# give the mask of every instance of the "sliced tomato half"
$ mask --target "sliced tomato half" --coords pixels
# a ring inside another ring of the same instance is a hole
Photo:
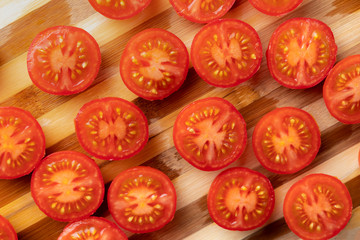
[[[67,222],[79,220],[87,217],[93,214],[98,208],[103,201],[104,193],[104,182],[99,168],[93,160],[81,153],[73,151],[64,151],[54,153],[46,157],[34,171],[31,180],[31,193],[34,200],[38,207],[48,216],[58,221],[63,221]]]
[[[100,217],[91,217],[84,219],[68,224],[60,235],[57,240],[126,240],[128,239],[124,232],[119,229],[117,225],[104,218]]]
[[[262,226],[270,217],[273,211],[275,200],[274,190],[270,182],[265,176],[258,172],[245,168],[236,167],[228,169],[222,172],[216,177],[211,185],[207,199],[209,213],[215,223],[226,229],[244,231],[253,229]]]
[[[189,57],[187,49],[183,42],[175,35],[165,30],[152,28],[154,29],[147,29],[137,34],[130,39],[122,55],[120,63],[120,71],[122,79],[127,87],[138,96],[148,100],[159,100],[168,96],[180,88],[186,77],[189,65]]]
[[[262,47],[260,39],[255,29],[246,23],[235,19],[220,19],[212,22],[203,27],[195,36],[191,48],[191,60],[198,75],[208,83],[218,87],[233,87],[251,78],[259,69],[262,58]]]
[[[108,205],[110,213],[119,226],[134,233],[144,233],[158,230],[163,227],[173,219],[176,208],[176,194],[175,189],[171,181],[165,174],[158,170],[150,167],[137,166],[122,172],[114,179],[110,186],[108,193]]]
[[[45,153],[45,138],[41,127],[35,118],[27,111],[19,108],[11,107],[0,107],[0,179],[11,179],[20,177],[30,173],[36,166],[43,157]]]
[[[0,239],[3,240],[18,240],[17,234],[16,233],[13,227],[9,221],[4,217],[0,215]]]
[[[360,55],[355,55],[347,57],[338,63],[330,72],[328,76],[325,81],[323,89],[323,96],[327,107],[332,116],[343,123],[352,124],[360,123]]]
[[[98,158],[108,160],[117,160],[129,158],[142,150],[148,141],[148,125],[147,120],[144,114],[136,105],[121,98],[109,97],[107,98],[97,99],[85,104],[80,110],[75,120],[76,133],[80,144],[90,154]]]
[[[352,212],[352,201],[349,192],[344,184],[338,179],[332,176],[324,174],[312,174],[305,177],[291,186],[285,197],[283,208],[284,216],[287,224],[292,231],[301,238],[311,240],[330,239],[339,233],[346,225],[350,219]]]
[[[177,13],[181,16],[193,22],[202,23],[206,23],[216,19],[218,19],[225,15],[231,8],[236,0],[176,0],[170,0],[170,2]]]
[[[304,0],[249,0],[249,1],[256,9],[265,14],[275,16],[283,15],[292,11],[300,5],[303,1]]]
[[[30,46],[27,57],[27,66],[30,77],[34,84],[42,90],[48,93],[58,95],[68,95],[80,92],[88,88],[96,77],[100,68],[101,58],[99,46],[96,41],[89,33],[82,29],[70,26],[55,26],[47,29],[37,35]]]
[[[311,163],[316,156],[319,150],[321,142],[319,127],[313,117],[308,113],[300,109],[289,107],[284,107],[273,110],[264,116],[256,125],[252,136],[254,153],[261,164],[270,171],[282,174],[288,174],[296,172],[302,169]]]
[[[194,102],[185,107],[179,114],[175,122],[173,132],[173,137],[175,146],[180,155],[187,161],[194,166],[202,170],[211,171],[220,169],[228,165],[238,159],[245,149],[247,139],[246,124],[242,116],[234,106],[229,102],[221,98],[212,97],[200,100]]]
[[[324,23],[316,19],[304,18],[295,18],[286,21],[277,28],[271,37],[267,51],[267,63],[271,74],[275,80],[285,87],[296,89],[301,89],[313,87],[325,79],[328,73],[335,63],[336,58],[337,48],[333,34],[330,28]]]
[[[126,19],[130,18],[138,14],[142,11],[150,4],[151,0],[88,0],[89,2],[95,10],[106,17],[119,20]]]

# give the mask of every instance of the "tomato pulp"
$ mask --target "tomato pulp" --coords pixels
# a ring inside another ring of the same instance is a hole
[[[327,107],[332,116],[343,123],[352,124],[360,123],[360,55],[354,55],[345,58],[337,64],[335,66],[330,72],[328,76],[325,81],[323,89],[323,96]]]
[[[203,27],[195,36],[191,48],[191,59],[197,74],[209,84],[219,87],[233,87],[251,78],[259,69],[262,58],[262,47],[260,39],[255,29],[246,23],[235,19],[220,19],[212,22]]]
[[[27,57],[27,66],[30,77],[34,84],[42,90],[48,93],[58,95],[68,95],[80,92],[88,88],[96,77],[100,68],[101,58],[99,46],[96,41],[89,33],[82,29],[70,26],[55,26],[47,29],[37,35],[30,46]]]
[[[337,48],[333,34],[330,28],[324,23],[316,19],[304,18],[295,18],[287,21],[280,25],[275,31],[271,37],[266,55],[268,67],[273,78],[282,85],[289,88],[298,89],[310,88],[321,82],[325,78],[335,62],[336,58]]]
[[[256,9],[265,14],[275,16],[283,15],[292,11],[296,8],[301,4],[303,0],[249,0],[249,1]]]
[[[87,217],[95,212],[103,201],[104,193],[104,185],[101,173],[99,168],[93,160],[81,153],[73,151],[64,151],[51,154],[44,159],[34,171],[31,181],[31,193],[34,200],[38,207],[48,216],[58,221],[76,221]]]
[[[332,176],[324,174],[311,174],[298,181],[290,188],[285,197],[283,208],[285,220],[291,230],[302,239],[309,239],[313,240],[322,239],[330,239],[336,235],[345,227],[351,216],[352,210],[352,202],[351,197],[345,185],[339,180]]]
[[[18,240],[17,234],[16,233],[13,227],[9,221],[4,217],[0,215],[0,239],[3,240]]]
[[[163,173],[156,169],[148,167],[139,166],[127,170],[120,173],[112,182],[108,192],[108,204],[110,213],[119,226],[134,233],[143,233],[155,231],[163,227],[173,219],[176,208],[176,194],[174,186],[168,177]]]

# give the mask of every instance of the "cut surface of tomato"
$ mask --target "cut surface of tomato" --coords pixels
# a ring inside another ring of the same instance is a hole
[[[360,55],[354,55],[345,58],[337,64],[335,66],[330,72],[328,76],[325,81],[323,89],[323,94],[324,100],[329,111],[336,119],[344,123],[353,124],[360,123]]]
[[[206,23],[216,19],[218,19],[225,15],[231,8],[236,0],[225,0],[227,1],[221,0],[170,0],[170,2],[177,13],[181,16],[193,22],[202,23]]]
[[[332,31],[326,24],[316,19],[304,18],[294,18],[285,22],[278,27],[273,34],[270,40],[266,55],[268,67],[273,78],[282,85],[289,88],[298,89],[310,88],[321,82],[325,78],[335,62],[336,58],[337,48]]]
[[[265,176],[258,172],[246,168],[236,167],[225,170],[220,173],[215,179],[211,185],[207,200],[209,213],[215,223],[226,229],[244,231],[253,229],[262,226],[269,218],[273,211],[275,200],[274,191],[270,181]]]
[[[110,213],[119,226],[129,231],[136,233],[142,233],[156,231],[163,227],[173,219],[176,208],[176,194],[174,186],[168,177],[159,170],[149,167],[138,166],[121,172],[113,181],[110,186],[108,193],[108,205]]]
[[[0,107],[0,179],[11,179],[20,177],[30,173],[36,166],[45,154],[45,138],[41,127],[35,118],[28,111],[14,107]]]
[[[345,185],[338,179],[332,176],[324,174],[312,174],[305,177],[291,186],[285,197],[283,208],[284,216],[287,224],[292,231],[301,238],[314,240],[323,239],[330,239],[336,235],[345,227],[351,216],[352,210],[352,202],[351,197]]]
[[[13,227],[9,221],[4,217],[0,215],[0,239],[3,240],[17,240],[18,238],[16,233]]]
[[[127,19],[132,17],[138,14],[142,11],[150,4],[151,0],[88,0],[89,2],[95,10],[106,17],[119,20],[123,19]]]
[[[313,117],[308,113],[300,109],[289,107],[283,107],[274,110],[262,117],[255,127],[252,139],[254,153],[261,164],[270,171],[282,174],[288,174],[296,172],[302,169],[311,163],[316,156],[319,150],[321,142],[319,127]]]
[[[31,193],[34,200],[38,207],[48,216],[58,221],[76,221],[87,217],[93,214],[98,208],[103,201],[104,193],[104,182],[99,168],[93,160],[81,153],[73,151],[64,151],[54,153],[46,157],[34,171],[31,181]]]
[[[128,239],[124,232],[119,229],[115,224],[104,218],[100,217],[90,217],[85,219],[84,219],[68,224],[60,235],[57,240],[116,240],[126,240]]]
[[[42,90],[48,93],[58,95],[68,95],[77,93],[82,91],[89,87],[97,75],[100,67],[101,59],[100,50],[96,41],[89,33],[82,29],[70,26],[55,26],[47,29],[37,35],[33,41],[29,49],[27,59],[27,66],[30,77],[34,84]]]
[[[97,99],[85,104],[80,110],[75,120],[75,127],[77,136],[80,144],[90,154],[98,158],[108,160],[118,160],[128,158],[136,154],[144,148],[148,140],[148,125],[147,120],[144,114],[136,105],[121,98],[107,97],[108,98]]]
[[[184,159],[197,168],[202,170],[211,171],[220,169],[228,165],[238,159],[245,149],[247,139],[246,124],[242,116],[231,103],[221,98],[212,97],[195,101],[184,108],[179,114],[174,124],[173,135],[174,143],[177,150]]]
[[[254,28],[242,21],[234,19],[220,19],[212,22],[203,27],[195,36],[191,48],[191,60],[198,75],[208,83],[218,87],[233,87],[251,78],[259,69],[262,58],[262,46],[258,35]]]
[[[285,14],[291,12],[301,4],[303,0],[249,0],[249,1],[256,9],[265,14],[273,16],[277,16]]]
[[[120,63],[120,71],[122,79],[127,87],[138,96],[148,100],[157,100],[165,98],[180,88],[186,77],[189,65],[189,57],[187,49],[183,42],[175,35],[165,30],[152,28],[142,31],[130,39],[122,55]]]

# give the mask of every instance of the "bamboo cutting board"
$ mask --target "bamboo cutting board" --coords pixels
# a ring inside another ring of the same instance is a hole
[[[189,49],[193,38],[202,25],[193,23],[178,16],[173,9],[168,0],[154,0],[144,12],[129,20],[117,21],[108,19],[93,10],[87,0],[0,0],[0,106],[16,106],[30,111],[42,126],[46,137],[47,154],[64,150],[73,150],[85,153],[78,142],[75,134],[73,120],[81,106],[92,99],[109,96],[117,96],[133,102],[143,110],[149,121],[150,139],[145,149],[136,156],[128,160],[112,162],[95,159],[96,163],[100,166],[107,189],[115,176],[122,171],[137,165],[153,166],[168,175],[174,184],[178,194],[177,209],[174,220],[159,231],[147,234],[133,234],[126,232],[130,239],[186,239],[190,240],[273,239],[298,239],[287,227],[282,214],[282,203],[288,188],[296,181],[308,174],[317,172],[325,173],[336,176],[346,184],[352,197],[354,206],[352,219],[347,226],[336,238],[341,239],[360,239],[360,172],[358,164],[358,154],[360,147],[360,125],[345,125],[332,118],[325,107],[322,97],[322,84],[306,90],[293,90],[282,87],[271,78],[264,58],[259,72],[250,80],[236,87],[227,89],[216,88],[207,84],[197,76],[193,68],[189,68],[189,74],[181,89],[163,101],[148,101],[138,98],[125,87],[120,78],[118,67],[121,54],[127,41],[136,33],[150,27],[165,28],[181,38]],[[247,122],[248,142],[245,152],[231,167],[242,166],[254,169],[266,175],[274,186],[276,197],[275,209],[270,219],[265,227],[251,231],[241,232],[224,230],[214,224],[207,211],[206,198],[210,183],[220,171],[212,172],[204,172],[196,169],[181,158],[174,147],[172,139],[172,127],[178,112],[186,105],[195,100],[215,95],[227,99],[241,112]],[[92,34],[101,47],[102,63],[98,77],[89,89],[79,94],[65,97],[46,94],[33,85],[27,73],[26,62],[26,52],[31,42],[37,33],[49,27],[58,25],[71,25],[83,28]],[[322,145],[318,155],[311,165],[296,174],[286,175],[278,175],[270,172],[261,167],[254,155],[251,145],[251,137],[254,126],[264,114],[276,108],[276,107],[291,106],[301,108],[311,113],[317,121],[321,131]],[[237,0],[233,8],[225,17],[243,20],[253,26],[259,33],[265,53],[270,36],[279,24],[288,19],[295,17],[309,17],[316,18],[326,23],[332,28],[338,47],[337,61],[354,54],[360,54],[360,0],[306,0],[293,12],[282,17],[271,17],[258,12],[245,0]],[[33,201],[30,192],[30,175],[14,180],[0,180],[0,214],[6,217],[13,225],[20,239],[33,240],[56,240],[66,223],[57,222],[45,216],[37,207]],[[95,214],[112,220],[107,208],[106,200]]]

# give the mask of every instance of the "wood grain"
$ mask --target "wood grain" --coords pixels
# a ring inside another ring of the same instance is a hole
[[[354,206],[352,219],[336,239],[360,239],[360,172],[357,159],[360,146],[360,125],[345,125],[332,118],[325,107],[322,97],[322,84],[306,90],[293,90],[282,87],[272,79],[267,68],[265,54],[260,69],[252,79],[236,87],[227,89],[216,88],[207,84],[199,78],[191,65],[185,83],[179,90],[165,100],[152,102],[139,98],[127,89],[121,80],[118,68],[119,61],[126,43],[135,34],[147,28],[154,27],[167,29],[181,38],[189,50],[194,36],[203,25],[190,22],[178,16],[167,0],[154,0],[145,11],[131,19],[119,21],[108,19],[93,10],[87,0],[0,0],[0,106],[14,106],[23,108],[31,112],[43,127],[46,138],[47,154],[64,150],[74,150],[85,153],[77,141],[74,129],[73,120],[81,106],[88,101],[101,97],[116,96],[133,102],[143,110],[149,121],[150,138],[146,147],[138,155],[123,161],[112,162],[94,159],[101,169],[107,189],[115,176],[122,171],[137,165],[144,165],[154,167],[166,173],[174,183],[178,196],[178,204],[174,220],[162,229],[156,232],[145,234],[134,234],[126,232],[130,239],[186,239],[190,240],[249,239],[298,239],[287,226],[283,218],[282,203],[288,188],[296,181],[310,173],[320,172],[334,175],[343,181],[350,191]],[[227,99],[241,112],[247,124],[248,142],[244,155],[229,167],[238,166],[248,167],[263,173],[272,181],[276,194],[276,204],[274,212],[265,227],[250,231],[242,232],[224,230],[214,224],[207,211],[206,199],[208,190],[212,181],[220,171],[208,172],[197,170],[180,157],[175,148],[172,139],[172,131],[174,120],[181,109],[192,101],[215,95]],[[42,30],[55,25],[72,25],[83,28],[92,34],[100,46],[102,57],[102,65],[98,76],[90,88],[80,94],[69,96],[55,96],[44,93],[33,85],[27,73],[26,62],[27,49],[35,35]],[[320,127],[322,144],[318,155],[311,165],[295,174],[289,175],[278,175],[270,172],[261,167],[254,155],[251,145],[251,137],[254,126],[264,114],[278,107],[292,106],[304,109],[313,115]],[[294,11],[281,17],[271,17],[258,12],[245,0],[237,0],[232,9],[225,17],[243,20],[253,26],[258,32],[265,52],[271,33],[285,20],[296,17],[309,17],[316,18],[328,24],[333,31],[338,47],[337,61],[351,55],[360,53],[360,5],[358,0],[306,0]],[[20,239],[29,240],[56,240],[66,224],[54,221],[43,214],[33,202],[30,192],[30,175],[14,180],[0,180],[0,214],[6,217],[14,226]],[[112,220],[107,208],[106,200],[95,214]]]

